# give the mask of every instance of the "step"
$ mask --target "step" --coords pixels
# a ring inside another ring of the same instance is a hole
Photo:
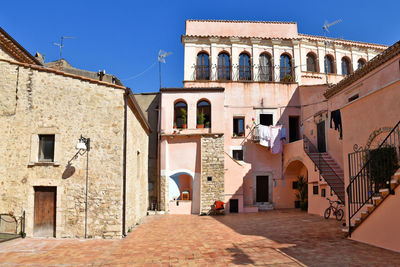
[[[342,232],[347,233],[349,232],[349,228],[345,227],[346,228],[342,228]]]
[[[361,214],[361,219],[365,219],[368,215],[369,214],[368,211],[362,211]]]
[[[383,198],[380,196],[374,196],[373,198],[372,196],[372,200],[374,201],[375,206],[377,206],[382,202]]]
[[[383,198],[389,195],[390,193],[389,189],[387,188],[383,188],[385,189],[380,189],[379,192],[381,193]]]
[[[354,222],[355,222],[355,226],[356,225],[360,224],[362,220],[361,217],[357,217]]]
[[[373,204],[366,204],[367,209],[369,213],[373,213],[371,212],[375,209],[375,205]]]

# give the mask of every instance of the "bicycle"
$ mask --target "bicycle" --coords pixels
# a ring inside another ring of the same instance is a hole
[[[330,206],[325,210],[324,214],[324,218],[327,219],[330,217],[331,211],[331,210],[333,211],[333,215],[335,215],[337,221],[341,221],[344,215],[344,213],[343,209],[340,208],[340,206],[345,206],[339,201],[333,201],[328,198],[327,199],[329,202]],[[337,205],[335,206],[332,204],[336,203]]]

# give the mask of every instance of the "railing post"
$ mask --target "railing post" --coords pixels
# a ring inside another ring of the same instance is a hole
[[[351,201],[351,184],[349,184],[349,187],[348,185],[346,192],[347,190],[348,198],[347,204],[348,206],[348,225],[349,233],[349,237],[351,237],[351,214],[350,216],[351,208],[350,209]]]

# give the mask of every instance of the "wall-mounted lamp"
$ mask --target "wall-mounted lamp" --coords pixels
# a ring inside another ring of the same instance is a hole
[[[80,150],[86,151],[87,157],[86,179],[86,186],[85,205],[85,238],[87,238],[87,229],[88,209],[88,180],[89,160],[90,142],[90,138],[86,138],[81,135],[75,149],[79,149],[78,154]]]

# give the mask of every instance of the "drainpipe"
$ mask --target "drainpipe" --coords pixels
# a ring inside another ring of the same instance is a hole
[[[162,95],[160,91],[159,96],[158,116],[157,143],[158,141],[157,150],[157,209],[161,211],[160,203],[161,201],[161,175],[160,171],[161,171],[160,157],[161,137],[160,133],[161,131],[161,117],[162,99]]]
[[[122,192],[123,196],[122,203],[122,236],[125,237],[126,235],[126,174],[127,170],[126,166],[127,156],[126,157],[127,151],[127,98],[129,94],[130,89],[126,88],[124,96],[124,124],[123,145],[123,187]]]

